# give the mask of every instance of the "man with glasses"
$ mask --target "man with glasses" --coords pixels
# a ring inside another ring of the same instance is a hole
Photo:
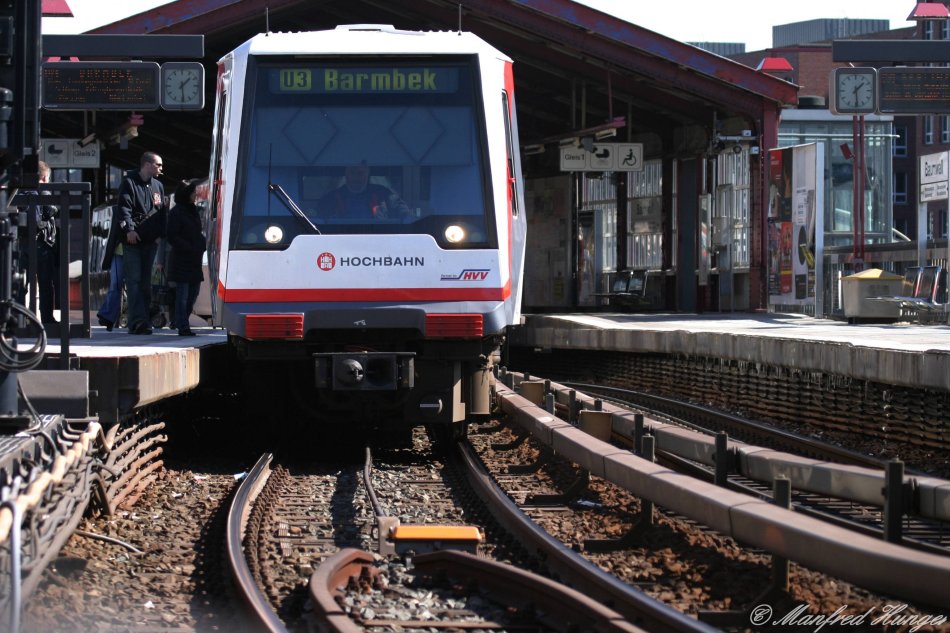
[[[110,237],[110,242],[121,240],[123,251],[123,264],[128,304],[128,326],[130,334],[143,335],[152,334],[149,308],[151,301],[151,271],[156,252],[156,240],[164,236],[166,212],[166,207],[163,184],[156,178],[162,174],[163,164],[162,158],[153,152],[145,152],[140,159],[140,169],[127,172],[120,186],[116,211],[113,218],[113,232],[117,238]]]

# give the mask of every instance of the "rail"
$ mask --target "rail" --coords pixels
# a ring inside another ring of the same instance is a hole
[[[478,585],[478,593],[494,599],[512,608],[520,607],[526,612],[532,612],[544,620],[545,630],[561,631],[586,630],[608,633],[637,633],[643,630],[626,621],[621,615],[593,599],[563,585],[509,565],[450,550],[442,550],[413,557],[414,572],[418,574],[451,578],[469,588],[473,582]],[[340,633],[358,633],[364,629],[337,604],[344,588],[356,582],[362,584],[371,580],[376,573],[374,555],[355,549],[345,549],[323,562],[311,578],[309,585],[312,604],[319,629]],[[478,626],[470,621],[450,622],[427,620],[422,622],[402,621],[398,625],[407,628],[444,628],[453,630]],[[379,625],[368,620],[367,625]]]
[[[950,559],[910,549],[852,532],[753,498],[675,472],[589,435],[498,383],[495,393],[502,409],[511,420],[531,433],[535,439],[588,471],[638,496],[695,520],[737,540],[763,549],[775,555],[876,591],[934,605],[950,605]]]
[[[522,542],[530,545],[542,554],[547,566],[562,577],[570,578],[573,586],[581,588],[589,595],[599,596],[601,601],[632,621],[644,623],[644,627],[653,632],[680,632],[711,633],[717,630],[709,625],[691,618],[667,605],[654,600],[642,592],[601,569],[549,534],[523,513],[481,466],[478,458],[470,447],[459,442],[458,450],[473,488],[478,491],[479,498],[491,507],[493,517]],[[527,407],[532,406],[527,401],[510,393]]]
[[[739,475],[771,484],[779,475],[788,478],[794,489],[883,507],[887,500],[884,490],[888,463],[863,455],[829,446],[827,450],[834,453],[837,463],[803,457],[729,440],[727,448],[729,460]],[[657,449],[712,467],[717,465],[715,438],[706,433],[691,430],[678,425],[643,420],[643,431],[655,436]],[[950,522],[950,481],[924,475],[903,477],[902,486],[907,492],[902,502],[906,511],[921,517]],[[612,431],[633,439],[638,432],[637,413],[603,402],[602,409],[612,415]],[[567,386],[551,384],[557,401],[567,406],[571,389]],[[595,398],[577,393],[576,398],[582,408],[594,409]],[[787,439],[801,445],[806,452],[812,447],[804,438],[783,434]],[[688,403],[677,403],[679,407],[689,407]],[[769,428],[769,433],[781,433],[775,429]],[[648,396],[652,399],[661,399],[656,396]]]
[[[228,513],[227,521],[226,550],[233,578],[240,595],[258,627],[272,633],[286,633],[287,629],[271,607],[269,602],[256,583],[244,557],[243,535],[252,504],[266,482],[270,472],[270,463],[273,458],[272,454],[264,454],[247,475],[238,490]]]

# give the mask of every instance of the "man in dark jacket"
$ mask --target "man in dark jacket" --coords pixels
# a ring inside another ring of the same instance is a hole
[[[56,222],[59,213],[56,205],[38,204],[31,208],[35,214],[36,228],[35,240],[36,246],[36,267],[35,272],[41,319],[43,324],[55,324],[54,309],[58,307],[59,281],[59,251],[58,228]],[[51,169],[46,162],[38,161],[38,183],[50,183]],[[25,245],[18,254],[20,267],[25,273],[27,266],[27,250]],[[25,302],[26,287],[18,288],[17,302]],[[37,194],[37,190],[26,190],[23,194]]]
[[[58,307],[59,281],[59,244],[56,220],[58,213],[57,207],[49,205],[40,205],[37,209],[37,233],[36,237],[37,251],[37,276],[39,305],[41,316],[41,320],[44,324],[56,322],[54,316],[54,307]],[[51,170],[47,163],[39,160],[38,171],[39,183],[50,183]]]
[[[145,152],[141,157],[139,170],[128,172],[120,185],[117,207],[113,217],[113,229],[123,245],[124,272],[128,304],[128,325],[130,334],[151,334],[152,330],[149,315],[149,307],[151,300],[151,272],[156,252],[156,241],[165,233],[165,202],[163,184],[156,178],[162,174],[163,164],[162,158],[153,152]]]
[[[167,228],[167,241],[171,247],[170,260],[166,270],[168,281],[175,283],[175,308],[173,326],[178,328],[179,336],[193,336],[189,321],[203,279],[202,256],[206,247],[206,239],[202,232],[201,220],[195,203],[197,186],[201,183],[201,178],[181,182],[174,195],[175,205],[169,213]]]

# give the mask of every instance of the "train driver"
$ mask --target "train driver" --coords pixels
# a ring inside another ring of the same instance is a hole
[[[408,206],[394,191],[383,185],[369,182],[370,169],[364,160],[359,164],[345,167],[345,182],[337,188],[324,195],[317,204],[320,211],[332,217],[343,217],[349,219],[402,219],[411,215]]]

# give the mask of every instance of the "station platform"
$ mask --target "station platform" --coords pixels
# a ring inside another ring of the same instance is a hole
[[[47,339],[45,367],[18,374],[23,390],[39,413],[61,414],[69,418],[95,417],[106,427],[139,408],[194,389],[200,383],[203,361],[211,349],[225,346],[227,338],[224,330],[207,327],[192,327],[198,336],[179,337],[176,330],[165,328],[157,329],[150,335],[131,335],[125,330],[107,331],[105,327],[93,326],[90,338],[72,338],[69,342],[69,370],[62,369],[60,340],[53,338]],[[35,342],[28,339],[18,341],[20,349],[29,348]]]
[[[576,314],[526,314],[524,326],[514,329],[509,336],[510,345],[549,351],[562,349],[672,355],[742,361],[822,373],[881,383],[950,393],[950,325],[886,324],[856,324],[792,314],[767,313],[685,314],[576,313]],[[191,390],[200,385],[202,368],[215,349],[226,349],[226,332],[208,327],[194,327],[197,337],[180,337],[173,329],[156,329],[152,335],[129,335],[125,330],[106,331],[104,327],[92,326],[91,338],[71,339],[69,347],[69,371],[57,369],[61,365],[59,340],[52,338],[47,343],[45,368],[19,374],[22,387],[39,413],[61,414],[69,418],[96,418],[107,427],[136,409]],[[33,341],[21,340],[20,348],[29,347]]]
[[[668,314],[656,313],[581,313],[575,314],[527,314],[525,325],[514,330],[509,337],[510,345],[531,347],[545,351],[563,349],[680,355],[745,361],[825,373],[886,384],[950,392],[950,326],[903,323],[883,324],[855,324],[794,314],[761,313]]]

